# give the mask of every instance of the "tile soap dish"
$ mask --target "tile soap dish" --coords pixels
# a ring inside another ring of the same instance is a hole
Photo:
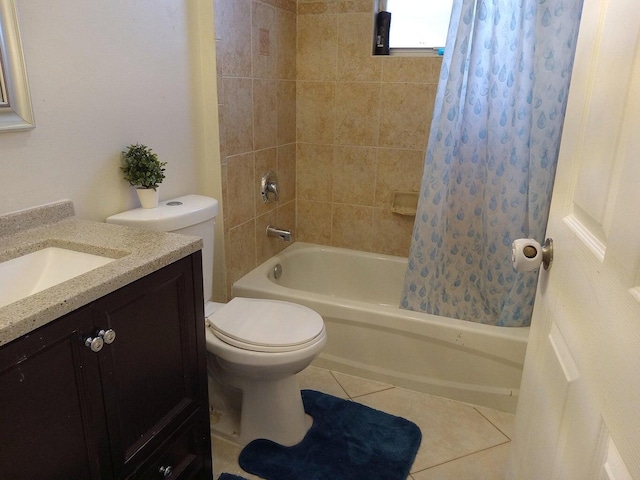
[[[391,211],[396,214],[408,216],[416,216],[419,192],[410,192],[394,191],[392,201]]]

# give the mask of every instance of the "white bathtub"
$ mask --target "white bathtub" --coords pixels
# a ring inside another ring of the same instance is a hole
[[[308,306],[322,315],[327,327],[328,341],[324,351],[313,365],[415,390],[511,412],[516,408],[529,328],[496,327],[398,309],[407,260],[403,258],[296,242],[237,281],[232,288],[234,296],[287,300]],[[275,279],[274,268],[279,264],[282,268],[280,279]]]

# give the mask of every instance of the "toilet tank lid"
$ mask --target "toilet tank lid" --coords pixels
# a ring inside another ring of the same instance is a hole
[[[216,199],[205,196],[192,194],[159,202],[158,208],[139,208],[126,211],[106,218],[107,223],[117,224],[150,230],[170,232],[201,223],[216,217],[219,211],[219,205]]]

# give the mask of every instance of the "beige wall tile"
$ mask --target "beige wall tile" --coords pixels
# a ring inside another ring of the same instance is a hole
[[[373,4],[372,0],[299,0],[298,11],[298,15],[305,15],[323,13],[365,13],[373,11]]]
[[[391,207],[393,191],[398,191],[419,192],[424,165],[425,151],[420,150],[386,149],[378,149],[378,157],[376,181],[376,198],[375,205],[378,207],[383,207],[387,209]]]
[[[373,9],[369,12],[364,14],[346,14],[338,16],[338,42],[337,75],[338,81],[380,82],[382,73],[382,66],[385,58],[372,55],[373,43],[373,30],[374,20]]]
[[[254,148],[257,150],[277,146],[277,80],[253,80],[253,116]]]
[[[380,147],[393,147],[415,149],[426,149],[428,134],[432,116],[434,99],[433,86],[425,84],[407,83],[382,83],[382,92],[381,111],[385,113],[381,116],[379,142]]]
[[[291,231],[292,235],[292,241],[296,240],[297,231],[296,224],[296,204],[295,199],[279,206],[277,210],[277,225],[281,228]],[[286,242],[282,242],[283,244],[282,249],[286,248],[289,244]]]
[[[369,207],[339,204],[333,204],[332,208],[331,237],[331,245],[346,248],[365,251],[371,251],[372,245],[373,223],[373,208]]]
[[[268,237],[266,233],[266,229],[268,225],[280,227],[277,220],[277,210],[275,209],[257,217],[255,222],[256,228],[255,232],[256,240],[256,249],[257,265],[261,264],[282,250],[282,246],[285,242],[278,238]]]
[[[247,273],[257,266],[256,249],[256,233],[255,220],[253,219],[229,230],[228,240],[225,247],[227,262],[227,289],[230,299],[230,292],[233,283]]]
[[[245,153],[253,150],[253,117],[252,80],[239,78],[223,78],[225,103],[223,107],[223,111],[225,124],[225,144],[227,155],[233,155],[241,153]]]
[[[278,205],[280,206],[286,203],[295,201],[296,195],[296,146],[293,142],[292,144],[284,145],[277,148],[277,170],[280,191]]]
[[[233,228],[255,217],[255,193],[256,193],[254,169],[254,154],[250,153],[234,156],[228,158],[227,169],[227,204],[225,209],[225,213],[228,227]]]
[[[324,245],[329,245],[331,240],[331,217],[332,205],[328,202],[317,202],[298,199],[296,203],[297,211],[296,225],[297,233],[296,240]]]
[[[334,148],[330,145],[325,145],[298,143],[297,147],[296,168],[297,186],[296,190],[298,199],[313,200],[317,201],[330,202],[332,198],[332,176]]]
[[[377,145],[380,120],[381,84],[359,83],[338,83],[336,87],[335,116],[335,143],[341,145],[366,145],[373,146]]]
[[[297,9],[297,0],[261,0],[265,3],[269,4],[280,9],[285,10],[292,13],[295,13]]]
[[[297,20],[295,12],[277,10],[276,15],[277,21],[276,44],[276,75],[278,79],[296,80],[296,64],[297,26]]]
[[[330,15],[299,16],[297,20],[297,52],[296,59],[298,80],[331,81],[336,80],[337,50],[337,15]]]
[[[297,112],[296,116],[297,128],[297,141],[300,142],[331,144],[334,140],[334,130],[335,120],[334,115],[335,93],[335,84],[326,82],[298,82],[297,87]]]
[[[224,213],[223,218],[224,221],[223,226],[225,232],[227,232],[229,227],[229,221],[227,209],[227,205],[229,205],[228,189],[227,170],[227,164],[225,163],[221,165],[221,173],[222,199],[217,199],[222,201],[222,205],[219,206],[224,209]]]
[[[373,2],[370,0],[341,0],[339,3],[339,13],[368,13],[373,11]]]
[[[264,215],[284,216],[287,223],[295,227],[296,163],[296,41],[297,35],[296,4],[295,0],[215,0],[215,10],[220,136],[220,149],[222,165],[222,190],[226,251],[225,291],[230,293],[231,283],[254,267],[258,253],[256,230],[267,225],[257,227],[256,220]],[[277,170],[282,178],[283,199],[276,203],[263,204],[259,191],[259,177],[268,170]],[[267,238],[265,234],[257,236],[261,242]],[[261,243],[261,259],[266,251]],[[329,130],[333,136],[333,122]]]
[[[442,58],[438,56],[424,57],[412,57],[386,56],[382,58],[383,69],[382,82],[409,82],[428,83],[434,85],[438,84]]]
[[[369,206],[374,206],[377,149],[372,147],[335,146],[333,173],[333,202]]]
[[[278,80],[277,85],[277,145],[295,143],[296,139],[296,81]]]
[[[238,76],[249,77],[251,73],[251,0],[216,0],[215,7],[216,27],[220,27],[215,35],[222,40],[222,74],[226,76]]]
[[[396,214],[386,209],[376,208],[374,213],[373,242],[372,250],[377,253],[406,257],[408,256],[415,217]]]
[[[226,158],[227,154],[226,145],[226,133],[224,113],[224,105],[218,105],[218,110],[219,132],[220,154],[222,164],[226,164]]]
[[[276,78],[277,46],[277,19],[275,7],[254,0],[252,3],[252,58],[253,78]]]

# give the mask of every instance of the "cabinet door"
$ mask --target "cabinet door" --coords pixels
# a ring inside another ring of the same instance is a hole
[[[89,318],[89,309],[82,309],[0,348],[0,478],[13,480],[30,479],[96,479],[113,477],[108,455],[109,448],[100,387],[97,355],[82,344]]]
[[[201,282],[194,275],[201,275],[201,266],[194,264],[200,259],[199,254],[181,260],[106,297],[96,305],[100,316],[93,321],[97,327],[116,331],[116,337],[113,343],[106,345],[99,354],[99,358],[112,457],[116,478],[123,478],[130,474],[173,432],[200,407],[206,408],[206,378],[201,375],[204,371],[204,331]]]

